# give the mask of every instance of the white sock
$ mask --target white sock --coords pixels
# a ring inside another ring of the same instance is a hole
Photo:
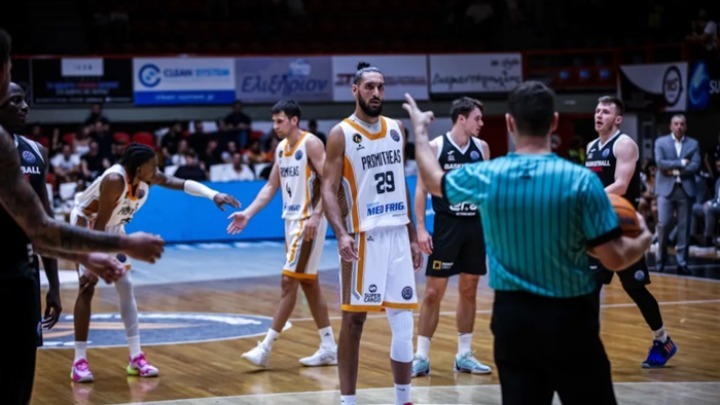
[[[341,395],[341,405],[357,405],[356,399],[356,395]]]
[[[269,329],[262,343],[269,350],[271,350],[275,342],[278,338],[280,334],[280,333],[273,330],[274,329]]]
[[[472,333],[458,333],[458,355],[462,355],[466,353],[471,351]]]
[[[410,394],[411,384],[394,384],[395,390],[396,405],[403,405],[410,402],[411,396]]]
[[[668,336],[666,332],[665,327],[664,326],[659,329],[655,331],[653,331],[654,339],[664,343],[667,341]]]
[[[334,348],[336,345],[333,334],[332,326],[328,326],[318,330],[321,340],[321,346],[328,348]]]
[[[417,355],[425,359],[429,358],[429,349],[431,341],[431,338],[423,336],[418,335],[417,340],[417,344],[416,355]]]
[[[137,336],[127,337],[127,340],[130,353],[130,358],[133,359],[142,353],[140,345],[140,339],[139,335],[135,335]]]
[[[74,343],[75,353],[74,362],[76,362],[81,359],[86,359],[87,361],[87,342],[85,341],[75,341]]]

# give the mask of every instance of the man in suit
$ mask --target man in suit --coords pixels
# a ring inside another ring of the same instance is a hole
[[[656,140],[654,153],[658,168],[655,186],[658,199],[658,220],[657,233],[658,241],[657,260],[656,271],[663,272],[667,259],[667,243],[674,212],[677,217],[677,241],[676,245],[677,273],[687,275],[691,274],[688,268],[687,260],[688,256],[688,242],[690,235],[690,223],[693,203],[697,192],[695,176],[699,169],[701,160],[699,145],[696,140],[685,135],[686,129],[686,117],[681,114],[675,114],[671,120],[670,127],[671,133]]]

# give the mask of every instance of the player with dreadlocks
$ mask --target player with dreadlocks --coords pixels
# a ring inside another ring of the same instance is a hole
[[[76,196],[75,205],[71,213],[71,222],[76,225],[118,233],[124,233],[124,225],[132,220],[135,213],[140,209],[147,199],[150,185],[157,185],[176,190],[182,190],[189,195],[208,198],[224,211],[224,203],[236,208],[241,205],[234,197],[211,189],[204,185],[192,180],[185,180],[163,174],[158,169],[156,156],[153,149],[145,145],[133,143],[129,145],[118,163],[110,167],[83,192]],[[91,312],[91,303],[98,278],[80,265],[78,268],[80,283],[79,293],[74,307],[75,356],[70,376],[74,382],[92,382],[94,378],[87,361],[86,351]],[[128,374],[143,377],[158,376],[158,369],[148,363],[140,347],[138,312],[132,284],[131,276],[128,271],[123,277],[114,283],[120,299],[120,310],[126,333],[130,354],[130,360],[126,370]],[[117,258],[126,263],[126,268],[130,267],[127,257],[121,255]]]

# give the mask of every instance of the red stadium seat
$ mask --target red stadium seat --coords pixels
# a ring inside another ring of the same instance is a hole
[[[132,142],[138,143],[149,146],[154,149],[156,149],[156,144],[154,134],[145,131],[141,131],[133,134],[132,138]]]

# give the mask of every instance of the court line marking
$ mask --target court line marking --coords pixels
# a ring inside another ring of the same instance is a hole
[[[256,394],[250,394],[231,396],[196,398],[142,402],[149,405],[154,404],[176,404],[189,403],[197,405],[204,403],[213,403],[220,400],[224,401],[275,398],[288,396],[313,395],[323,396],[328,395],[339,395],[339,389],[334,390],[324,390],[278,393]],[[459,392],[457,391],[477,390],[482,389],[488,391],[493,390],[500,394],[500,384],[477,384],[475,385],[413,386],[414,397],[429,395],[431,389],[435,391],[448,390]],[[685,386],[689,385],[698,386],[716,386],[718,393],[720,393],[720,382],[716,381],[683,381],[669,382],[649,381],[647,382],[620,382],[612,383],[617,391],[617,387],[626,387],[631,388],[639,386],[668,386],[673,387],[679,385]],[[357,389],[357,395],[363,395],[363,393],[370,393],[380,391],[392,391],[393,387],[376,387],[372,388]],[[384,405],[381,402],[376,405]],[[418,394],[419,390],[423,394]]]
[[[658,302],[659,305],[700,305],[705,304],[720,303],[720,299],[709,299],[705,300],[691,300]],[[631,303],[605,304],[601,305],[601,309],[612,308],[619,308],[636,307],[637,305],[633,302]],[[306,317],[302,318],[291,318],[290,321],[297,322],[314,321],[313,317]],[[367,314],[368,319],[384,318],[387,316],[383,313],[378,314]],[[454,316],[457,311],[442,311],[438,314],[441,316]],[[477,310],[475,314],[491,314],[493,309],[485,309],[483,310]],[[331,316],[330,320],[341,320],[342,316]],[[413,315],[416,317],[419,316],[419,312],[414,311]]]

